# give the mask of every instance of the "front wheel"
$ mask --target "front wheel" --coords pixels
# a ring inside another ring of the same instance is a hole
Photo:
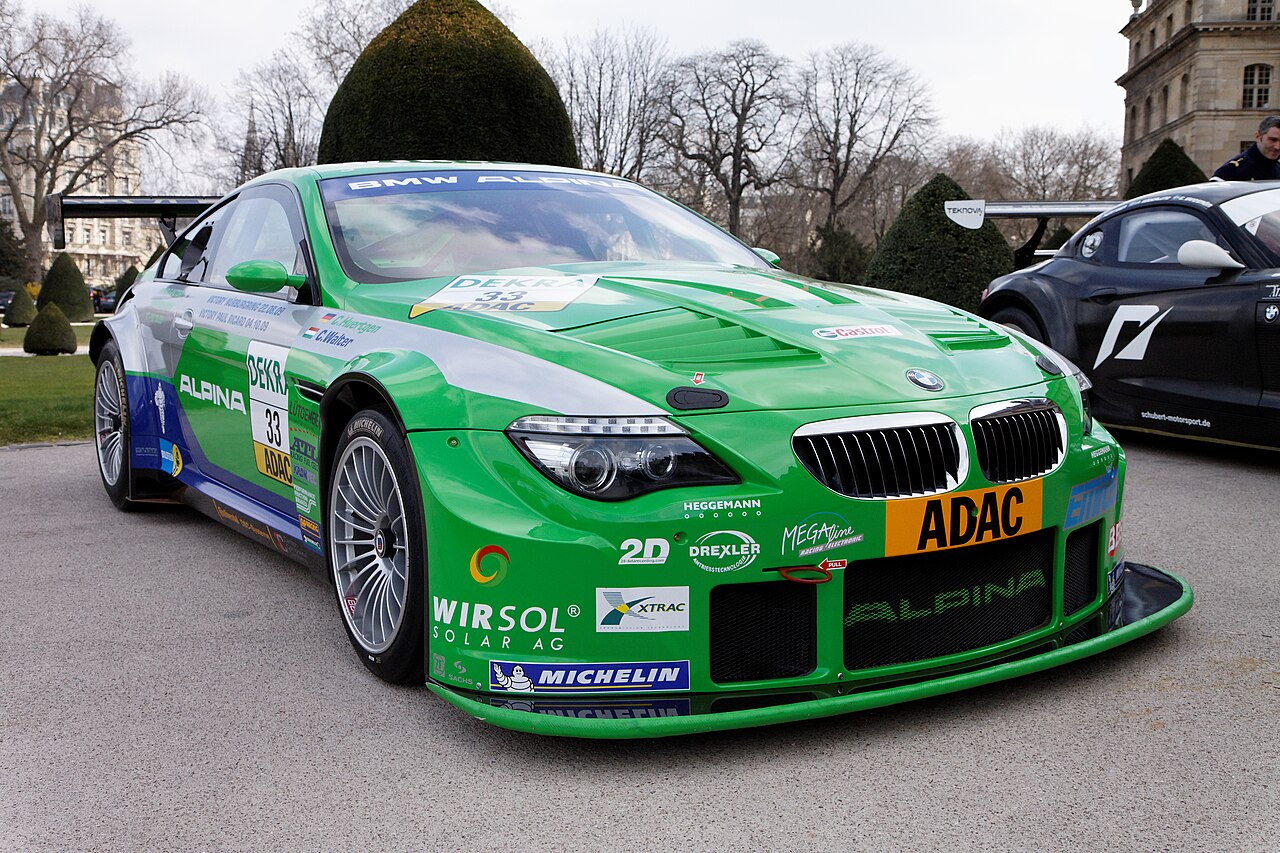
[[[131,510],[136,504],[128,499],[130,476],[130,415],[123,363],[116,343],[112,339],[104,345],[98,361],[94,392],[94,429],[100,475],[106,492],[114,505],[121,510]]]
[[[1019,308],[1006,307],[993,312],[991,320],[1047,344],[1049,343],[1046,335],[1037,319],[1027,312]]]
[[[378,410],[363,410],[346,425],[336,451],[329,491],[326,539],[327,553],[338,601],[348,636],[367,668],[387,682],[400,683],[423,680],[426,550],[423,507],[415,468],[406,443],[395,424]]]

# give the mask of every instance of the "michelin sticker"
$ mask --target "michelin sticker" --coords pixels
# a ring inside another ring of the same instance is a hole
[[[596,603],[597,632],[661,632],[689,630],[689,587],[647,587],[643,588],[598,588]]]
[[[411,307],[408,317],[412,319],[435,309],[481,311],[549,312],[562,310],[591,289],[597,282],[599,276],[554,276],[550,277],[528,276],[459,276],[442,287],[436,293]]]
[[[690,661],[618,663],[547,663],[515,662],[494,660],[491,664],[489,688],[494,691],[543,694],[558,693],[596,693],[689,691],[690,687]]]

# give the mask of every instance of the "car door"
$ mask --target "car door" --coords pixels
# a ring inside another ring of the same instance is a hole
[[[308,275],[306,232],[293,191],[287,186],[270,184],[249,188],[228,205],[212,229],[205,249],[190,267],[185,282],[187,305],[175,322],[189,326],[173,371],[181,405],[184,434],[195,462],[206,476],[296,521],[289,439],[289,407],[285,366],[293,343],[317,310],[309,303],[314,281],[300,291],[290,287],[266,294],[239,292],[227,284],[226,272],[241,261],[278,260],[289,273]]]
[[[1078,307],[1081,365],[1093,380],[1099,397],[1111,411],[1100,413],[1125,422],[1181,432],[1202,430],[1210,436],[1213,414],[1254,416],[1261,391],[1253,333],[1257,284],[1238,270],[1205,270],[1177,264],[1177,249],[1188,240],[1208,240],[1231,252],[1233,246],[1206,217],[1188,207],[1154,206],[1127,211],[1100,225],[1092,242],[1105,257],[1098,273],[1085,288]]]

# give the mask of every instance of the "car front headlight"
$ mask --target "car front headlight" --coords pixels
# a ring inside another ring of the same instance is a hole
[[[1056,367],[1057,371],[1049,371],[1072,376],[1079,389],[1082,411],[1083,433],[1087,435],[1091,432],[1093,423],[1089,395],[1092,383],[1080,368],[1060,353],[1042,342],[1036,341],[1027,341]]]
[[[537,469],[563,488],[581,496],[601,501],[618,501],[661,489],[684,486],[735,484],[741,481],[730,469],[689,437],[684,429],[662,417],[591,417],[531,416],[518,419],[505,432],[518,449]]]

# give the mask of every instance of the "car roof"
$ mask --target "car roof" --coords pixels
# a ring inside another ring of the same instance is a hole
[[[1189,198],[1199,199],[1212,205],[1217,206],[1232,199],[1258,192],[1280,188],[1280,181],[1208,181],[1201,183],[1156,191],[1118,204],[1109,213],[1119,208],[1157,201],[1177,201]]]

